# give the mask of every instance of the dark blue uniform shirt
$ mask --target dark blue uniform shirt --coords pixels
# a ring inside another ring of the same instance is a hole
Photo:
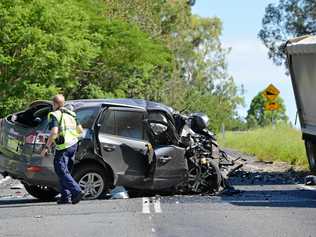
[[[58,123],[57,119],[53,116],[51,116],[49,121],[48,126],[49,130],[50,130],[54,127],[58,127]]]

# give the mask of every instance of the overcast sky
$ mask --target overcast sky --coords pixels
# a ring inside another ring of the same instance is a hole
[[[221,39],[225,47],[231,47],[232,51],[228,58],[229,72],[234,78],[237,85],[243,84],[246,91],[245,95],[246,107],[239,109],[240,114],[245,116],[250,104],[252,98],[260,91],[264,89],[272,82],[281,92],[280,94],[285,101],[287,113],[293,123],[295,119],[296,107],[290,78],[286,76],[284,68],[279,66],[275,66],[268,58],[266,48],[258,38],[257,34],[261,28],[261,21],[263,17],[266,6],[270,3],[277,3],[277,0],[212,0],[197,0],[192,13],[202,16],[207,17],[219,16],[223,23],[223,34]]]

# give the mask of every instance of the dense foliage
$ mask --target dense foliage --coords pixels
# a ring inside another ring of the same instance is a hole
[[[264,17],[262,21],[263,26],[260,32],[259,31],[259,36],[265,45],[269,50],[269,56],[278,66],[285,62],[285,56],[283,48],[284,44],[288,39],[304,35],[316,33],[316,0],[279,0],[279,4],[269,4],[266,9]]]
[[[273,111],[269,111],[265,109],[265,105],[269,102],[268,101],[263,95],[262,96],[263,92],[260,92],[252,99],[250,107],[248,111],[246,120],[249,128],[260,127],[264,127],[272,124],[272,122],[277,123],[286,123],[288,122],[288,118],[286,114],[286,111],[283,99],[279,96],[275,101],[276,102],[280,105],[280,109]]]
[[[68,99],[86,98],[133,97],[165,102],[177,109],[187,108],[187,112],[194,111],[206,112],[210,117],[212,129],[218,129],[223,121],[229,127],[236,119],[236,106],[242,103],[242,98],[232,78],[227,74],[226,61],[227,50],[222,47],[220,40],[222,25],[219,18],[203,18],[191,15],[191,6],[196,1],[175,0],[9,0],[0,0],[0,116],[16,111],[37,99],[48,99],[57,92],[63,92]]]

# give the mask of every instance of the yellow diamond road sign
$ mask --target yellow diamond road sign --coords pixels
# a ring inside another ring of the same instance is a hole
[[[270,84],[265,90],[263,93],[263,96],[267,99],[271,101],[275,100],[278,96],[280,93],[280,91],[272,84]]]
[[[270,102],[265,105],[265,109],[268,110],[272,111],[277,110],[280,108],[280,104],[276,102]]]

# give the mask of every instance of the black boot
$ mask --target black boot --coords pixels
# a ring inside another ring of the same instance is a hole
[[[81,198],[84,196],[84,192],[80,191],[75,197],[72,197],[71,202],[72,200],[72,204],[76,204],[80,202]]]

